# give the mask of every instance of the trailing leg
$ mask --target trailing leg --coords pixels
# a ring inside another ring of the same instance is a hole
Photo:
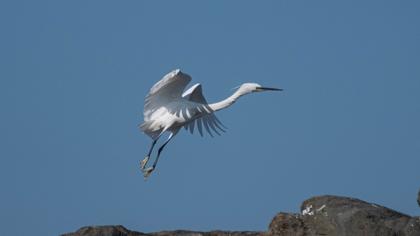
[[[176,130],[171,132],[168,138],[162,146],[158,149],[158,153],[156,158],[152,166],[148,168],[143,171],[144,176],[145,180],[153,171],[156,167],[158,161],[161,153],[164,148],[169,142],[177,133],[180,130],[178,129]]]
[[[153,140],[152,144],[148,153],[146,157],[142,160],[140,164],[141,170],[144,170],[150,158],[150,156],[157,141],[157,139],[156,139],[154,140]]]

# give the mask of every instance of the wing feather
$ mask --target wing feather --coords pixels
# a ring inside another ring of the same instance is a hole
[[[210,130],[209,126],[208,121],[205,116],[200,119],[203,121],[204,126],[206,130],[210,135],[212,137],[214,137],[211,131]]]
[[[195,121],[191,121],[189,124],[189,129],[191,134],[193,134],[194,129],[194,125]]]
[[[207,104],[207,102],[205,98],[202,93],[202,88],[201,84],[198,83],[192,86],[182,94],[182,97],[190,101],[197,102],[195,103]]]
[[[216,117],[218,116],[213,115],[213,118],[215,121],[216,126],[217,124],[221,126],[218,126],[221,130],[225,132],[225,130],[223,130],[228,128]],[[222,127],[224,128],[221,128]]]
[[[221,127],[221,125],[216,122],[216,119],[218,119],[214,116],[211,117],[213,123],[215,127],[219,129],[220,131],[225,132],[227,131]]]
[[[201,136],[203,136],[202,126],[201,119],[197,119],[196,122],[197,120],[197,127]]]
[[[206,116],[205,119],[207,119],[207,122],[212,130],[217,134],[220,136],[221,135],[217,129],[216,128],[213,121],[211,120],[211,116]]]
[[[146,97],[144,107],[144,117],[145,121],[149,120],[152,113],[159,108],[167,104],[176,99],[182,98],[182,94],[187,85],[191,81],[191,77],[189,75],[182,72],[178,69],[172,71],[166,75],[150,89],[149,93]]]
[[[209,107],[207,102],[202,92],[202,86],[197,83],[184,92],[182,95],[183,98],[198,104],[194,111],[188,112],[193,114],[200,113],[200,115],[197,119],[196,117],[197,127],[202,137],[203,136],[202,131],[204,125],[204,129],[213,137],[211,130],[213,130],[216,134],[221,135],[219,131],[226,132],[225,130],[226,128],[215,115],[211,108]],[[193,133],[193,129],[189,128],[191,133]]]

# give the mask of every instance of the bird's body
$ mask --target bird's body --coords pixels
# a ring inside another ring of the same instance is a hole
[[[191,80],[191,77],[177,69],[167,74],[151,88],[145,100],[144,111],[144,122],[140,125],[140,129],[146,134],[153,139],[152,145],[147,156],[141,163],[141,168],[146,179],[155,168],[160,154],[164,147],[178,132],[183,127],[193,133],[195,126],[202,137],[204,129],[213,137],[212,131],[220,135],[220,132],[225,132],[223,124],[217,118],[214,114],[214,112],[230,106],[240,97],[246,94],[253,92],[271,90],[279,90],[281,89],[266,88],[254,83],[246,83],[240,86],[236,92],[226,99],[217,103],[208,104],[202,93],[202,88],[200,84],[195,84],[184,92],[187,85]],[[169,132],[170,134],[166,142],[160,147],[155,161],[152,167],[145,168],[154,146],[156,142],[165,132]]]
[[[176,115],[176,113],[172,113],[171,110],[182,110],[193,109],[197,105],[183,99],[179,100],[168,104],[171,108],[163,107],[159,108],[155,111],[153,113],[150,117],[150,119],[146,121],[141,125],[141,129],[149,136],[153,139],[155,139],[164,131],[172,131],[181,128],[185,124],[192,121],[185,116]]]

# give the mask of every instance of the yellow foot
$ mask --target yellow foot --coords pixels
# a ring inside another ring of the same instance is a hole
[[[144,179],[146,180],[150,175],[153,171],[154,169],[154,167],[150,167],[148,168],[143,170]]]
[[[144,170],[146,165],[148,162],[150,158],[150,156],[146,156],[140,163],[140,166],[141,170]]]

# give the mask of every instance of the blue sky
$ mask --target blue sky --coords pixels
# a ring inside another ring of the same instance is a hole
[[[413,215],[420,215],[415,199],[420,185],[420,29],[420,3],[416,1],[111,1],[3,1],[0,5],[1,44],[0,97],[1,110],[0,137],[0,183],[2,187],[0,202],[0,227],[5,235],[54,235],[75,230],[86,225],[121,224],[131,229],[143,232],[176,229],[204,230],[219,229],[242,230],[265,230],[276,212],[297,212],[302,201],[311,196],[323,194],[345,195],[377,203]],[[244,97],[228,110],[219,111],[218,116],[229,129],[222,137],[212,138],[180,132],[165,149],[157,169],[145,183],[138,165],[148,150],[151,140],[136,128],[142,121],[143,100],[150,87],[169,71],[179,67],[202,84],[207,101],[214,102],[229,96],[232,88],[244,82],[255,82],[268,86],[285,88],[283,93],[258,93]]]

